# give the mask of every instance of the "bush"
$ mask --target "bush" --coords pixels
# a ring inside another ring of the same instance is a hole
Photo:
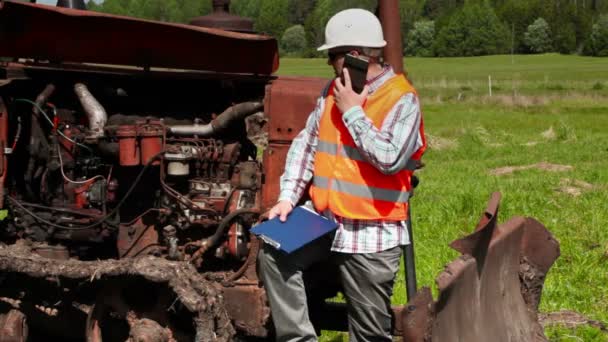
[[[551,51],[552,47],[552,43],[550,35],[550,29],[548,23],[542,18],[537,18],[532,24],[528,26],[527,30],[524,35],[524,41],[525,45],[529,48],[531,52],[536,53],[543,53]]]
[[[281,47],[284,53],[288,55],[301,55],[307,46],[306,41],[305,30],[302,25],[294,25],[287,29],[283,34],[281,38]]]
[[[605,15],[600,16],[598,21],[593,25],[592,30],[590,37],[590,51],[592,55],[597,56],[601,56],[605,57],[608,56],[608,14],[603,14]]]
[[[408,33],[407,46],[405,50],[405,55],[412,55],[422,57],[430,57],[434,55],[433,47],[435,38],[435,26],[434,21],[422,20],[414,23],[414,28]]]
[[[450,17],[447,25],[441,29],[436,38],[434,47],[435,53],[439,56],[476,56],[483,55],[498,54],[507,52],[508,40],[509,35],[506,28],[500,21],[491,7],[487,2],[466,4],[462,9],[457,11]]]

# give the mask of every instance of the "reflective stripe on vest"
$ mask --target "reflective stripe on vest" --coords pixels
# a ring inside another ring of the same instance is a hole
[[[361,162],[368,162],[361,154],[357,148],[345,145],[342,145],[339,156],[342,157]],[[316,151],[326,153],[334,156],[338,155],[338,145],[334,143],[331,143],[323,141],[318,141],[318,143]],[[409,158],[404,168],[406,170],[415,171],[417,167],[417,161]]]
[[[407,203],[410,197],[410,192],[406,192],[395,190],[386,189],[356,184],[342,180],[332,179],[331,186],[328,177],[315,176],[313,180],[313,185],[319,188],[341,192],[367,199],[374,199],[397,203]]]

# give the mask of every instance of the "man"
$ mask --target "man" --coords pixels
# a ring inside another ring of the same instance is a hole
[[[391,341],[391,322],[390,301],[395,276],[400,266],[401,246],[409,243],[406,225],[412,172],[426,146],[422,125],[422,119],[416,92],[403,75],[396,75],[390,66],[381,64],[382,47],[386,45],[379,20],[370,12],[360,9],[349,9],[338,13],[329,20],[325,32],[326,43],[317,50],[328,50],[328,62],[338,76],[319,99],[303,130],[294,140],[288,153],[285,170],[281,178],[281,190],[278,203],[268,212],[271,219],[277,216],[283,221],[300,200],[308,184],[312,181],[310,192],[316,210],[339,223],[335,236],[318,240],[289,255],[279,252],[265,245],[259,256],[262,277],[267,291],[278,341],[316,341],[317,337],[309,318],[302,272],[313,263],[331,258],[338,266],[348,310],[350,341]],[[347,53],[370,61],[366,85],[360,95],[353,91],[347,69],[343,69],[344,57]],[[338,77],[343,74],[344,84]]]

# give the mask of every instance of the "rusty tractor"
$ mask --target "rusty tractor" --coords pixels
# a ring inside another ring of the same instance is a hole
[[[215,14],[193,20],[192,25],[174,24],[89,12],[77,1],[58,1],[59,7],[7,0],[0,3],[0,210],[0,341],[68,340],[73,341],[219,341],[272,339],[270,311],[255,268],[260,242],[248,231],[277,199],[279,178],[289,144],[301,128],[327,79],[275,76],[279,61],[276,39],[251,33],[251,22],[222,12],[228,1],[214,1]],[[463,254],[438,276],[439,298],[434,301],[428,289],[422,289],[405,305],[394,308],[394,332],[408,341],[524,341],[545,339],[536,315],[545,274],[559,254],[558,244],[540,223],[530,218],[513,218],[499,226],[497,222],[499,195],[494,193],[475,233],[451,244]],[[329,287],[331,271],[318,268],[309,273],[311,314],[319,329],[346,330],[345,305],[325,302],[339,291],[339,283]],[[398,71],[403,71],[397,0],[382,0],[377,8],[388,43],[384,57]],[[264,147],[263,158],[257,158],[260,146]],[[314,285],[323,278],[324,287]]]

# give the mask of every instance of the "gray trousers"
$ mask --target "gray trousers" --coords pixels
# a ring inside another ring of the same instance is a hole
[[[311,265],[320,261],[331,261],[337,263],[347,305],[349,328],[349,342],[374,341],[391,341],[391,309],[390,302],[395,276],[399,268],[401,252],[401,247],[396,247],[379,253],[357,254],[336,253],[330,251],[331,237],[324,237],[291,254],[286,254],[266,245],[260,250],[259,259],[261,275],[267,294],[276,331],[277,342],[300,342],[317,341],[315,330],[309,318],[305,288],[302,272]]]

